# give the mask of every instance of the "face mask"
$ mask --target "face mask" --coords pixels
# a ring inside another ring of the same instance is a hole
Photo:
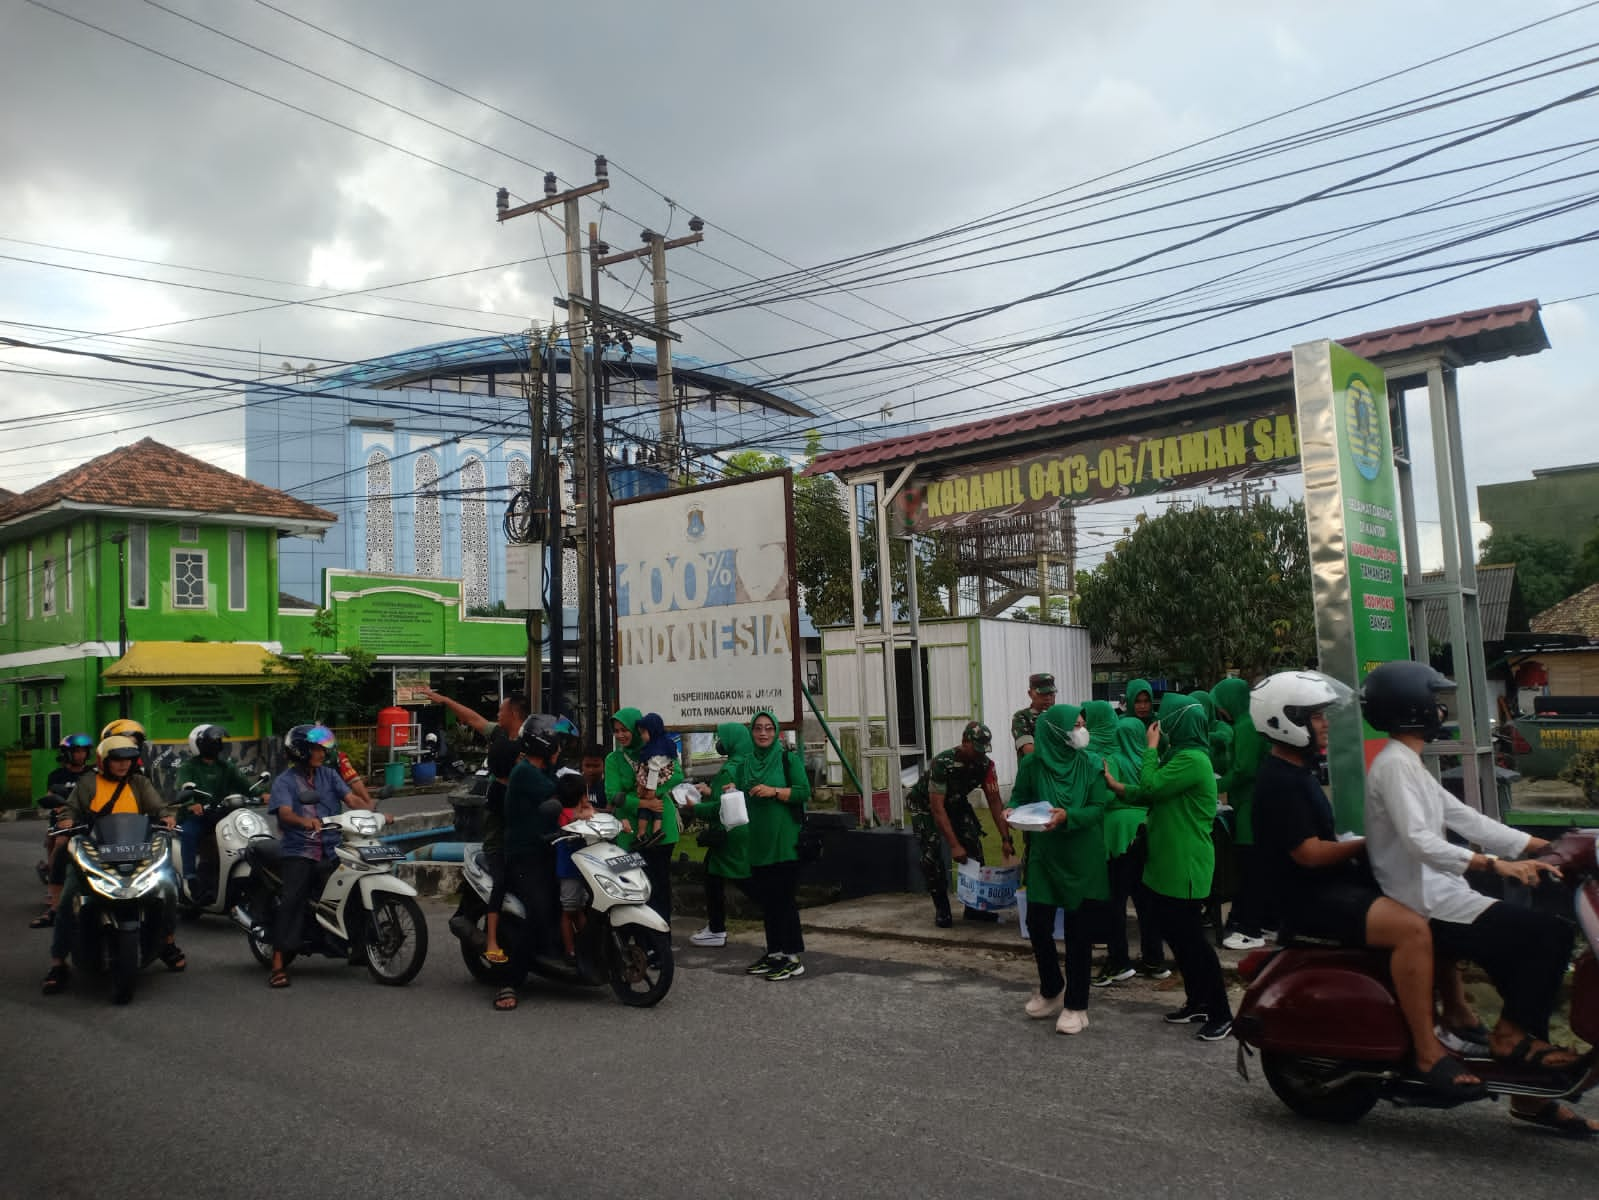
[[[1080,750],[1086,749],[1090,745],[1091,735],[1085,727],[1078,727],[1071,731],[1069,741],[1074,748]]]

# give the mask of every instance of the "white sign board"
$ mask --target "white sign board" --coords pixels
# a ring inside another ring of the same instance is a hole
[[[618,695],[622,704],[659,713],[671,730],[713,729],[722,722],[746,722],[757,710],[770,710],[786,725],[800,720],[797,590],[793,580],[792,476],[786,471],[615,504],[612,523],[616,586]]]

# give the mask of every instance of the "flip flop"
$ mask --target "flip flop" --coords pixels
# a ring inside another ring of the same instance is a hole
[[[286,970],[280,969],[271,972],[269,976],[269,988],[276,989],[288,988],[290,985],[290,978]]]
[[[497,965],[503,964],[508,961],[508,955],[501,947],[496,949],[487,951],[483,954],[483,958],[489,963]]]
[[[518,1007],[518,999],[515,989],[508,987],[503,987],[497,992],[494,1002],[495,1011],[512,1011]]]
[[[64,990],[70,975],[70,969],[64,965],[52,965],[43,983],[43,995],[55,995]]]
[[[53,908],[48,908],[44,913],[30,921],[29,928],[36,929],[52,927],[55,923],[56,913]]]
[[[1427,1070],[1418,1074],[1428,1087],[1442,1095],[1461,1100],[1473,1100],[1486,1098],[1488,1092],[1485,1084],[1479,1079],[1475,1082],[1468,1083],[1461,1080],[1461,1076],[1473,1074],[1460,1060],[1449,1055],[1444,1055]]]
[[[1515,1119],[1527,1122],[1569,1138],[1585,1138],[1594,1136],[1599,1133],[1588,1121],[1569,1109],[1562,1115],[1562,1106],[1557,1100],[1548,1100],[1535,1113],[1526,1113],[1511,1109],[1509,1114]]]
[[[167,943],[163,947],[158,956],[160,960],[170,972],[181,973],[186,967],[186,957],[178,946],[174,943]]]

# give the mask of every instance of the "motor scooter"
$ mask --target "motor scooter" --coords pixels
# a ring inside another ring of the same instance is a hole
[[[496,939],[509,956],[508,964],[492,965],[483,958],[483,925],[494,884],[480,843],[463,847],[463,902],[450,927],[459,940],[464,963],[474,978],[500,986],[518,987],[530,971],[553,981],[599,986],[609,983],[617,1000],[628,1006],[649,1007],[659,1003],[672,986],[674,967],[669,924],[646,904],[651,893],[642,855],[623,851],[614,841],[622,829],[619,820],[606,812],[562,826],[563,840],[580,843],[571,856],[587,892],[583,924],[575,939],[576,966],[538,959],[530,952],[533,935],[523,901],[508,890],[503,897]]]
[[[1291,937],[1285,945],[1252,953],[1238,967],[1249,986],[1233,1023],[1240,1075],[1248,1079],[1247,1056],[1258,1049],[1268,1086],[1287,1107],[1301,1116],[1336,1123],[1356,1122],[1382,1098],[1401,1106],[1447,1108],[1471,1101],[1445,1096],[1428,1087],[1414,1067],[1412,1042],[1388,973],[1387,951],[1341,948]],[[1539,888],[1564,887],[1572,890],[1576,922],[1587,944],[1576,965],[1571,994],[1570,1026],[1575,1035],[1594,1047],[1569,1068],[1557,1072],[1470,1055],[1464,1060],[1471,1073],[1484,1081],[1488,1097],[1517,1096],[1574,1101],[1599,1081],[1599,863],[1596,859],[1599,829],[1563,834],[1539,859],[1561,870],[1563,881],[1545,880]]]
[[[423,967],[428,947],[428,930],[414,887],[394,874],[394,864],[405,852],[382,843],[377,836],[385,818],[374,811],[354,810],[322,818],[324,830],[337,832],[340,839],[332,858],[324,862],[305,913],[299,945],[284,951],[285,965],[299,954],[316,954],[364,964],[375,981],[395,987],[409,983]],[[264,967],[271,964],[274,948],[271,938],[282,893],[282,859],[280,842],[269,835],[252,837],[244,853],[251,868],[248,939],[251,952]],[[314,792],[305,799],[315,802]]]
[[[206,914],[229,915],[247,931],[253,922],[242,906],[249,894],[252,867],[246,852],[253,838],[271,835],[268,821],[255,810],[265,805],[260,794],[271,786],[271,773],[262,771],[249,793],[215,797],[189,782],[178,792],[178,804],[185,810],[198,803],[203,809],[202,817],[212,826],[210,837],[203,841],[196,859],[196,874],[193,880],[183,879],[179,895],[180,912],[191,918]]]

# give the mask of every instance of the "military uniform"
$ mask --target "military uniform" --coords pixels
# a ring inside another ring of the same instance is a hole
[[[969,793],[995,778],[994,765],[986,754],[979,754],[975,760],[965,761],[953,747],[936,755],[927,774],[917,781],[906,798],[906,809],[919,842],[921,867],[929,892],[940,895],[947,894],[949,883],[943,855],[946,842],[934,818],[929,797],[931,788],[936,787],[943,793],[945,811],[955,836],[974,862],[983,863],[982,830],[976,813],[968,799]]]
[[[1036,724],[1042,713],[1029,706],[1013,714],[1011,722],[1011,732],[1016,749],[1020,751],[1022,747],[1033,743]]]

